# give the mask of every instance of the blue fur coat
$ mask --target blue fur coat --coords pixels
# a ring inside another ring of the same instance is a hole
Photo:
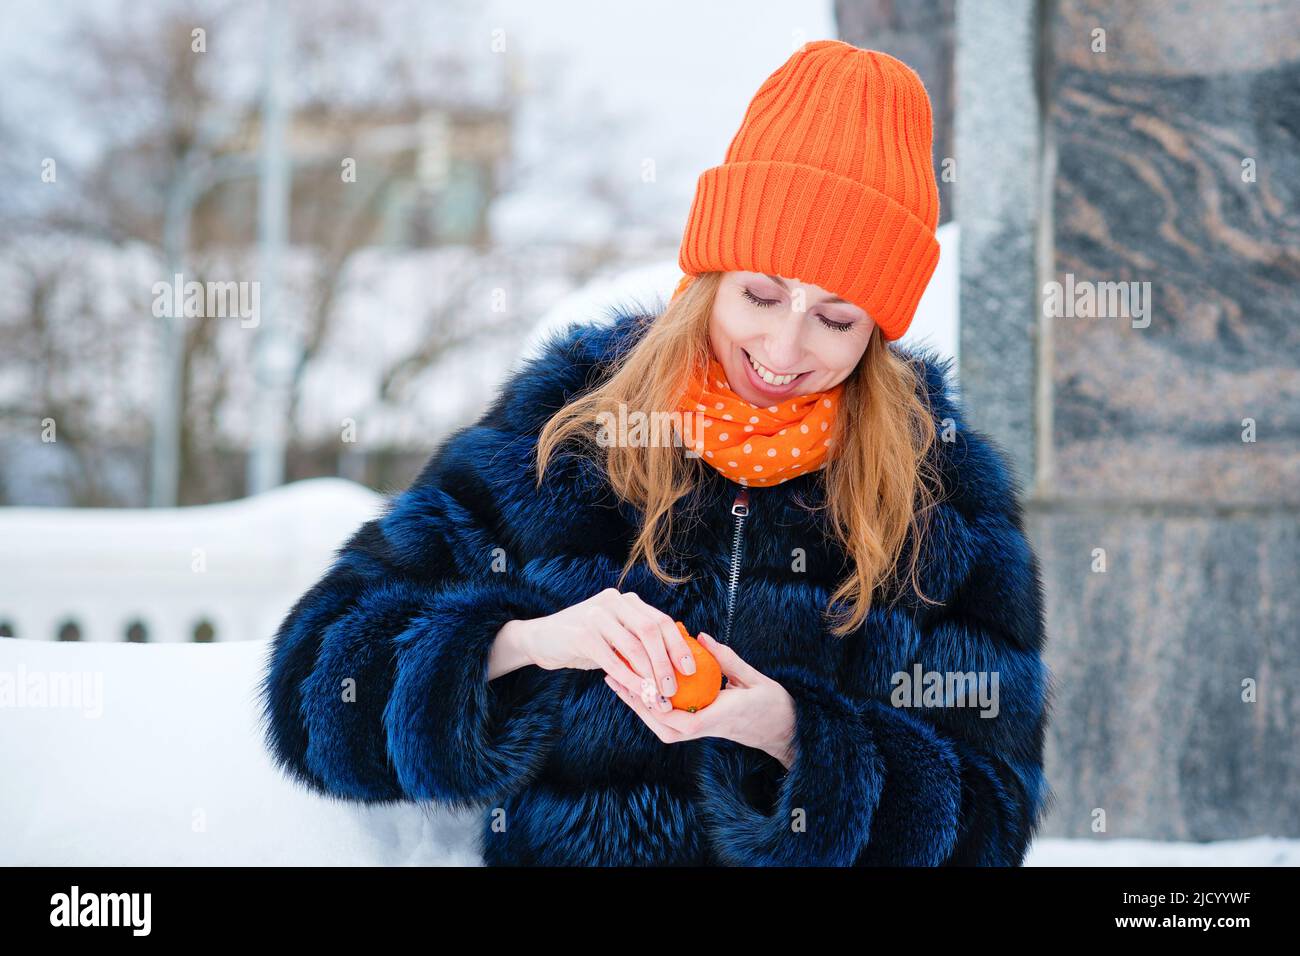
[[[644,329],[644,319],[620,313],[613,324],[569,328],[515,374],[481,419],[444,442],[409,488],[350,538],[325,576],[298,601],[277,632],[260,693],[268,743],[278,764],[303,784],[333,797],[372,803],[408,800],[483,810],[480,850],[487,865],[785,865],[789,866],[1020,865],[1050,796],[1041,765],[1051,677],[1040,656],[1046,631],[1038,563],[1024,534],[1016,481],[998,445],[967,426],[947,379],[949,365],[932,354],[890,346],[919,365],[936,419],[954,439],[936,443],[937,464],[949,491],[923,541],[922,590],[943,605],[923,605],[909,590],[893,608],[877,597],[865,625],[842,640],[830,635],[822,612],[846,565],[817,515],[803,508],[822,490],[817,473],[751,492],[749,513],[738,537],[732,506],[738,487],[707,466],[693,502],[705,520],[678,523],[677,562],[668,568],[693,574],[688,584],[667,587],[639,566],[622,586],[673,617],[729,643],[747,663],[782,684],[795,701],[797,759],[788,771],[768,754],[719,737],[665,744],[605,685],[602,671],[520,669],[487,682],[487,661],[494,637],[505,621],[549,615],[615,584],[636,528],[637,512],[614,497],[595,465],[570,455],[558,459],[538,488],[532,463],[537,433],[548,415],[584,388]],[[980,679],[996,705],[956,692],[929,673]],[[732,561],[740,566],[732,621],[727,612]]]

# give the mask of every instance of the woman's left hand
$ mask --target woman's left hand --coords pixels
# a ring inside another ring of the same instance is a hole
[[[654,702],[633,697],[626,688],[606,675],[605,682],[651,729],[666,744],[708,737],[721,737],[764,751],[779,761],[788,770],[794,762],[795,712],[793,698],[781,685],[749,665],[728,646],[720,644],[709,635],[702,633],[697,638],[717,659],[728,684],[710,705],[695,713],[677,709],[664,713],[652,707]]]

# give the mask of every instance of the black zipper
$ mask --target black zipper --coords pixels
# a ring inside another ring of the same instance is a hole
[[[729,645],[730,641],[743,549],[743,531],[745,520],[749,513],[749,488],[741,485],[730,510],[735,519],[732,550],[728,584],[727,613],[725,631],[722,643]]]

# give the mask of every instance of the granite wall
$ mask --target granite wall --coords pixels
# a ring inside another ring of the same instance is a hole
[[[1044,567],[1054,688],[1048,767],[1055,802],[1044,835],[1202,840],[1260,835],[1300,836],[1300,747],[1296,742],[1300,672],[1300,139],[1300,5],[1252,0],[989,0],[959,0],[929,41],[936,50],[953,38],[955,215],[962,228],[961,381],[972,419],[1007,448],[1023,481],[1031,534]],[[868,48],[880,30],[897,29],[892,4],[839,2],[842,38]],[[926,46],[920,32],[895,48]]]

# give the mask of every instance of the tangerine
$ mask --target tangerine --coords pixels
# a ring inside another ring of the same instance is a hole
[[[696,665],[695,673],[688,675],[681,673],[675,661],[673,664],[679,690],[669,699],[674,708],[694,713],[712,703],[720,693],[722,686],[722,674],[720,664],[711,652],[692,636],[682,622],[677,620],[676,624],[692,654]],[[615,650],[620,659],[628,663],[619,652]]]

